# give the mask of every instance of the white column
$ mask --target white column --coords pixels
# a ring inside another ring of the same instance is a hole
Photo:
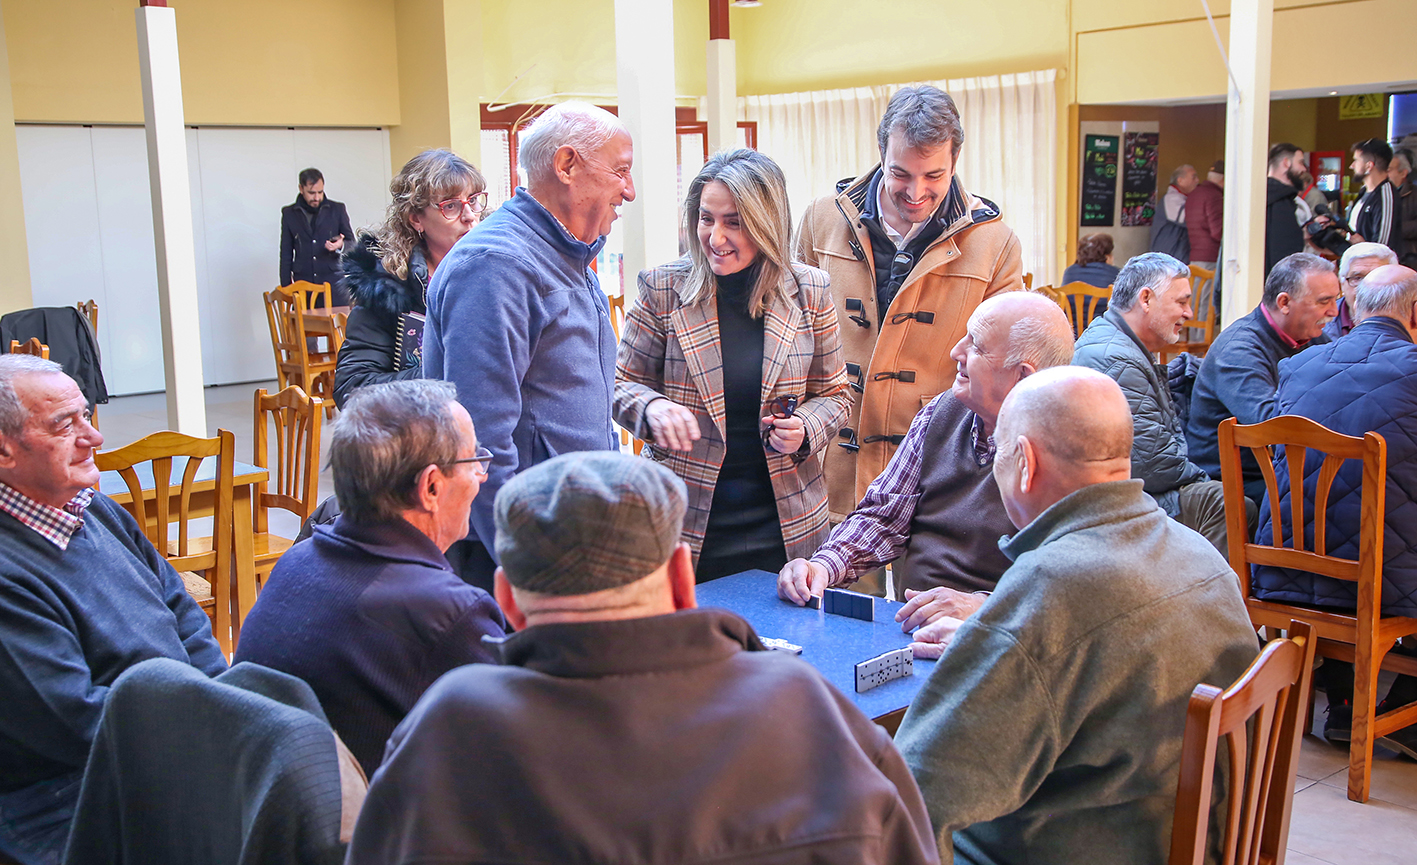
[[[1222,275],[1222,321],[1228,326],[1253,309],[1261,300],[1264,280],[1266,192],[1273,12],[1273,0],[1232,0],[1228,57],[1234,80],[1229,87],[1226,121],[1226,179],[1223,218]]]
[[[147,6],[136,9],[138,41],[152,203],[169,428],[187,435],[208,436],[205,414],[194,241],[175,14],[172,8]]]
[[[706,104],[708,132],[708,150],[710,154],[737,147],[736,114],[736,57],[735,42],[730,39],[710,39],[707,44],[707,93]]]
[[[618,110],[634,140],[634,177],[637,199],[623,209],[624,254],[623,266],[626,303],[634,301],[638,275],[641,270],[673,260],[678,254],[677,209],[677,166],[675,133],[673,4],[662,0],[615,0]]]

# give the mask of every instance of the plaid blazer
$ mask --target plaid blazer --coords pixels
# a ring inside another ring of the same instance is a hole
[[[626,318],[617,358],[614,403],[614,420],[647,443],[643,454],[665,463],[683,479],[689,492],[683,535],[697,559],[706,528],[717,477],[726,452],[723,371],[716,303],[713,297],[685,306],[681,292],[690,267],[687,257],[639,274],[637,298]],[[768,451],[767,461],[788,558],[809,557],[829,534],[827,495],[822,472],[822,455],[848,417],[852,397],[841,352],[835,308],[824,271],[798,264],[783,280],[777,297],[765,312],[764,340],[763,415],[768,402],[779,395],[796,394],[800,399],[796,414],[803,419],[808,452],[806,458]],[[678,452],[656,447],[643,411],[652,400],[663,397],[683,405],[698,417],[701,437],[690,452]]]

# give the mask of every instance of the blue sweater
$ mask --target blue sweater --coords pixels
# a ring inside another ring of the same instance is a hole
[[[1371,430],[1385,437],[1387,448],[1386,509],[1383,554],[1382,612],[1387,615],[1417,616],[1417,350],[1405,328],[1393,319],[1378,315],[1357,325],[1347,336],[1280,363],[1277,413],[1305,416],[1337,432],[1360,437]],[[1356,584],[1288,569],[1257,566],[1253,577],[1257,596],[1280,602],[1356,610]],[[1362,469],[1359,461],[1345,460],[1330,493],[1326,533],[1327,552],[1356,560],[1358,556]],[[1321,458],[1312,451],[1307,455],[1304,474],[1307,549],[1313,550],[1314,501]],[[1289,503],[1290,480],[1287,459],[1275,462],[1286,539],[1292,532]],[[1271,502],[1266,498],[1261,510],[1257,543],[1272,544]]]
[[[63,551],[7,514],[0,513],[0,687],[4,705],[0,715],[0,792],[10,792],[84,767],[110,687],[123,671],[144,659],[167,658],[187,663],[212,676],[228,667],[211,631],[208,617],[189,596],[180,577],[144,537],[134,518],[104,495],[96,494],[87,510],[84,523]]]
[[[516,473],[565,452],[617,448],[611,422],[616,341],[610,322],[608,302],[589,266],[603,243],[587,244],[571,236],[523,187],[513,198],[459,242],[438,267],[429,290],[423,352],[424,375],[453,382],[475,425],[479,441],[495,455],[472,511],[472,538],[482,541],[495,558],[492,509],[497,491]]]
[[[382,759],[386,740],[429,685],[447,671],[467,663],[495,661],[495,656],[481,642],[483,635],[502,637],[507,633],[503,616],[492,597],[454,575],[437,545],[409,523],[359,524],[341,515],[332,526],[315,527],[313,538],[292,547],[278,562],[244,625],[235,660],[269,667],[302,678],[315,691],[330,723],[371,778]]]
[[[1268,322],[1261,307],[1257,308],[1224,329],[1206,354],[1195,382],[1186,429],[1190,458],[1212,478],[1220,479],[1218,425],[1232,415],[1241,424],[1255,424],[1275,416],[1275,392],[1277,387],[1279,362],[1298,353],[1303,347],[1289,347]],[[1264,496],[1264,483],[1258,465],[1247,452],[1241,456],[1246,496],[1258,503]]]

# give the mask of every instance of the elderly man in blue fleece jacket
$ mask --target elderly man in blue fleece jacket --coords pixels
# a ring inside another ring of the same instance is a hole
[[[1005,508],[1019,531],[1000,542],[1012,564],[981,608],[961,624],[904,718],[895,740],[925,799],[944,863],[1058,865],[1065,863],[1155,863],[1167,858],[1188,697],[1199,682],[1228,687],[1258,653],[1255,636],[1230,565],[1203,537],[1168,518],[1131,472],[1132,423],[1127,401],[1115,381],[1094,370],[1068,366],[1039,371],[1014,387],[1000,409],[993,469]],[[925,628],[946,629],[952,620],[940,618]]]
[[[191,666],[210,676],[226,671],[227,665],[205,615],[188,594],[180,577],[145,537],[135,520],[121,507],[93,489],[100,477],[92,457],[104,438],[89,422],[88,401],[57,363],[26,355],[0,355],[0,700],[0,861],[16,860],[24,865],[61,862],[84,769],[111,686],[130,666],[151,658],[168,658]]]
[[[1280,362],[1276,413],[1304,416],[1340,433],[1360,437],[1371,431],[1384,436],[1387,445],[1386,512],[1383,540],[1382,614],[1417,617],[1417,344],[1417,272],[1395,264],[1379,267],[1367,275],[1355,291],[1352,308],[1358,323],[1344,338]],[[1257,598],[1352,612],[1357,606],[1356,584],[1291,569],[1257,566],[1252,577]],[[1328,503],[1326,539],[1328,554],[1352,558],[1358,557],[1362,495],[1362,463],[1347,459],[1341,466]],[[1315,677],[1329,697],[1324,736],[1336,742],[1350,742],[1354,687],[1353,665],[1326,658]],[[1314,502],[1322,459],[1311,451],[1303,471],[1307,549],[1314,549]],[[1379,714],[1417,700],[1417,678],[1399,675],[1377,710]],[[1407,726],[1377,742],[1417,760],[1417,725]],[[1289,494],[1291,480],[1287,459],[1274,460],[1284,526],[1293,527]],[[1266,497],[1261,513],[1257,543],[1272,544],[1271,501]]]
[[[473,506],[470,537],[447,552],[465,579],[490,592],[494,568],[492,504],[499,489],[515,474],[561,453],[617,448],[611,420],[616,343],[607,300],[590,268],[623,203],[636,197],[631,174],[633,147],[629,133],[615,115],[585,103],[567,102],[549,109],[521,134],[518,155],[529,184],[454,247],[438,268],[429,290],[423,352],[424,375],[454,382],[484,445],[495,455],[483,491]]]

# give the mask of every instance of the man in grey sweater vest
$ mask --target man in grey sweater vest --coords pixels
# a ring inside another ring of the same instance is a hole
[[[906,633],[941,616],[962,618],[975,611],[1010,563],[998,549],[998,538],[1012,530],[992,474],[995,423],[1004,398],[1017,383],[1038,370],[1069,363],[1073,353],[1073,333],[1060,307],[1044,295],[1009,291],[984,300],[969,318],[966,334],[950,352],[958,370],[952,389],[930,400],[917,415],[885,471],[869,487],[862,501],[811,558],[790,561],[779,575],[779,596],[800,605],[830,586],[849,586],[864,572],[894,561],[894,581],[908,602],[896,615]],[[917,657],[937,658],[943,646],[927,643],[932,631],[923,629],[914,647]]]
[[[994,472],[1009,517],[1020,530],[1000,544],[1013,563],[980,609],[961,624],[903,720],[896,741],[924,795],[944,862],[992,863],[1157,862],[1166,860],[1187,702],[1196,684],[1231,685],[1258,652],[1234,572],[1209,542],[1169,519],[1131,474],[1132,423],[1126,399],[1114,381],[1091,369],[1065,367],[1040,372],[1013,388],[1000,411]]]

